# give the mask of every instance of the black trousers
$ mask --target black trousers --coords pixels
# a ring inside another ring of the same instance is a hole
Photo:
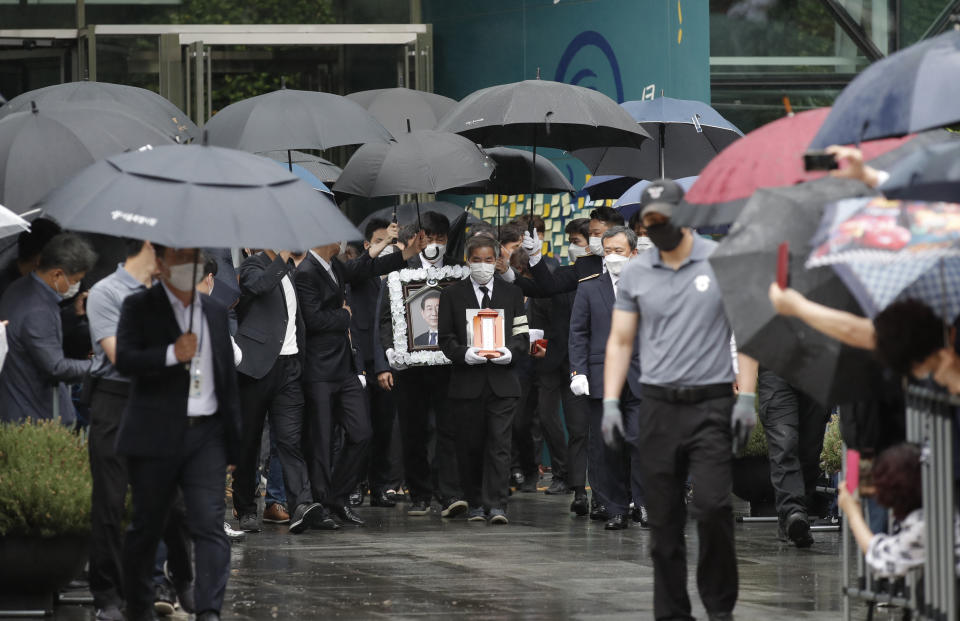
[[[122,589],[122,523],[126,515],[125,504],[129,478],[126,458],[117,455],[115,449],[116,436],[127,398],[124,393],[97,389],[92,396],[88,447],[92,474],[91,536],[89,576],[90,587],[96,609],[112,605],[121,606],[124,599]],[[169,568],[178,581],[193,581],[193,566],[190,554],[190,542],[181,501],[171,509],[163,537],[167,543]]]
[[[563,364],[553,370],[540,374],[539,408],[541,427],[549,449],[554,475],[556,475],[556,465],[558,461],[562,465],[563,477],[569,486],[586,486],[589,405],[586,396],[574,396],[569,387],[570,381],[567,364]],[[561,423],[560,408],[561,402],[563,407],[563,418],[566,428],[566,441]]]
[[[370,374],[368,378],[366,392],[369,402],[372,432],[368,463],[366,470],[367,480],[373,493],[378,493],[387,489],[396,489],[402,478],[402,468],[400,455],[392,450],[397,445],[393,442],[396,417],[396,407],[393,391],[387,391],[380,388],[376,376]],[[368,369],[374,368],[372,360],[365,363]]]
[[[500,397],[494,394],[487,382],[477,399],[450,399],[451,409],[456,413],[457,429],[458,462],[461,482],[465,497],[471,508],[483,507],[487,511],[497,508],[506,510],[509,489],[511,440],[514,411],[518,399],[514,397]]]
[[[522,393],[516,405],[513,424],[512,435],[511,468],[521,471],[525,477],[537,476],[539,467],[539,453],[535,436],[535,423],[538,419],[537,414],[539,398],[539,390],[536,380],[536,376],[532,375],[521,379]]]
[[[301,365],[297,356],[282,356],[277,359],[269,372],[259,380],[240,375],[241,381],[240,390],[242,422],[241,452],[233,478],[232,494],[234,506],[240,516],[257,513],[256,496],[257,473],[265,418],[269,415],[270,425],[276,435],[278,455],[282,469],[287,499],[291,511],[300,504],[313,502],[309,472],[302,453],[302,443],[304,412],[304,398],[300,381]]]
[[[357,485],[366,461],[372,433],[366,396],[357,375],[350,375],[342,380],[304,383],[303,387],[306,400],[307,432],[305,436],[304,452],[308,460],[313,499],[330,506],[346,506],[349,495]],[[343,431],[343,439],[334,464],[333,451],[334,424]]]
[[[137,618],[152,610],[154,601],[153,570],[157,546],[164,529],[168,507],[175,502],[178,486],[181,491],[189,518],[186,522],[194,544],[196,570],[194,587],[197,612],[221,610],[229,572],[230,558],[230,544],[223,530],[224,486],[227,462],[224,429],[219,416],[211,416],[188,428],[181,446],[176,448],[176,454],[165,457],[129,457],[128,463],[133,505],[133,519],[127,531],[123,553],[124,579],[128,618]]]
[[[640,412],[640,400],[633,396],[629,390],[625,390],[621,400],[621,406],[624,428],[624,437],[619,439],[614,447],[607,446],[603,440],[601,431],[603,410],[602,399],[589,399],[589,444],[588,449],[589,479],[593,496],[597,503],[606,507],[611,514],[627,514],[631,500],[640,505],[646,504],[640,469],[641,452],[638,447]]]
[[[654,610],[656,619],[693,619],[687,588],[684,485],[689,473],[695,490],[690,509],[697,522],[699,545],[697,584],[704,606],[709,613],[731,612],[734,608],[738,592],[738,577],[730,496],[732,489],[731,465],[732,451],[730,420],[734,398],[724,397],[693,404],[671,403],[645,396],[640,405],[638,447],[642,454],[641,467],[651,530],[651,555],[654,567]]]
[[[759,417],[763,425],[768,445],[772,484],[775,491],[776,506],[781,521],[795,511],[807,512],[815,493],[816,482],[820,473],[820,457],[826,425],[831,411],[796,389],[771,371],[761,369],[758,381]]]
[[[404,476],[413,501],[429,502],[435,496],[442,500],[463,497],[458,468],[456,420],[447,399],[450,371],[449,367],[433,366],[429,367],[415,367],[395,373],[395,392],[402,443]]]

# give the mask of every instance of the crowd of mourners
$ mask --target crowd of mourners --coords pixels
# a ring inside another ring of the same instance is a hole
[[[688,512],[699,535],[698,588],[711,619],[731,619],[738,592],[730,464],[760,418],[766,435],[781,539],[803,549],[814,544],[809,525],[827,512],[817,493],[824,432],[831,410],[738,351],[709,258],[718,243],[670,221],[684,190],[666,178],[649,184],[630,222],[608,206],[566,223],[567,259],[562,266],[546,243],[543,219],[527,215],[502,225],[470,225],[461,254],[452,252],[450,221],[430,210],[408,227],[374,218],[365,226],[362,248],[341,242],[308,249],[244,249],[238,262],[225,250],[165,247],[141,240],[123,240],[123,262],[92,284],[99,258],[90,241],[42,219],[18,239],[18,257],[0,273],[0,319],[5,320],[9,351],[0,373],[0,420],[14,422],[55,418],[88,431],[93,487],[89,579],[99,619],[148,619],[173,612],[175,603],[202,619],[218,619],[229,573],[229,538],[261,532],[263,522],[285,524],[292,534],[365,525],[356,506],[391,507],[402,504],[407,516],[508,525],[511,493],[569,494],[571,515],[601,521],[606,529],[650,528],[656,618],[690,618],[684,531]],[[840,483],[839,503],[872,567],[885,575],[900,575],[923,560],[919,448],[903,443],[903,374],[931,380],[960,392],[960,360],[953,346],[943,347],[944,323],[920,301],[894,303],[872,320],[829,309],[773,283],[769,295],[776,312],[797,318],[846,344],[875,351],[890,373],[873,401],[846,405],[845,434],[863,420],[856,443],[879,453],[874,466],[875,501],[892,508],[900,533],[887,536],[885,523],[865,523],[856,498]],[[399,345],[387,278],[401,269],[422,269],[428,276],[453,265],[469,275],[419,297],[408,310],[421,315],[426,330]],[[471,309],[498,310],[504,337],[493,350],[477,347],[467,328]],[[412,365],[407,349],[443,352],[448,364]],[[123,533],[128,487],[132,495],[132,522]],[[223,522],[226,491],[235,521]],[[233,474],[224,490],[224,470]]]

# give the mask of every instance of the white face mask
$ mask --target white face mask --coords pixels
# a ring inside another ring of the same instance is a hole
[[[649,249],[653,248],[653,243],[650,238],[645,235],[642,237],[637,237],[637,252],[642,252]]]
[[[340,241],[339,244],[339,250],[338,254],[341,255],[345,254],[347,247],[347,242],[345,241]]]
[[[604,265],[609,273],[614,276],[619,276],[623,268],[630,258],[619,254],[609,254],[604,257]]]
[[[66,291],[61,294],[58,289],[57,294],[61,295],[62,299],[70,299],[77,295],[79,291],[81,285],[81,281],[71,284],[64,273],[63,279],[68,282],[68,287]]]
[[[587,254],[587,248],[582,246],[578,246],[572,244],[568,246],[567,254],[571,262],[575,262],[579,258]]]
[[[446,249],[446,244],[430,243],[422,250],[422,255],[429,263],[434,264],[441,260],[445,253]]]
[[[496,265],[492,263],[470,263],[470,270],[472,278],[480,285],[486,285],[494,276]]]
[[[189,291],[204,278],[205,274],[203,273],[204,263],[187,263],[178,265],[171,266],[168,282],[171,286],[180,291]]]
[[[590,251],[593,255],[603,257],[604,255],[604,250],[602,244],[602,239],[603,238],[599,237],[589,236],[588,246]]]

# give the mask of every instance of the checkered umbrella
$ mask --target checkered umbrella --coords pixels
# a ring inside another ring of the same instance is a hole
[[[960,297],[956,293],[960,288],[960,204],[895,201],[879,198],[859,198],[839,201],[828,206],[818,232],[811,241],[813,251],[805,264],[809,268],[832,265],[868,316],[873,316],[895,301],[911,298],[925,302],[946,321],[951,322],[960,314]]]

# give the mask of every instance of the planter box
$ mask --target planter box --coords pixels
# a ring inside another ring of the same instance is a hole
[[[32,616],[52,614],[58,592],[81,572],[88,556],[89,537],[72,535],[49,538],[16,536],[0,537],[0,616],[9,616],[14,611]]]

